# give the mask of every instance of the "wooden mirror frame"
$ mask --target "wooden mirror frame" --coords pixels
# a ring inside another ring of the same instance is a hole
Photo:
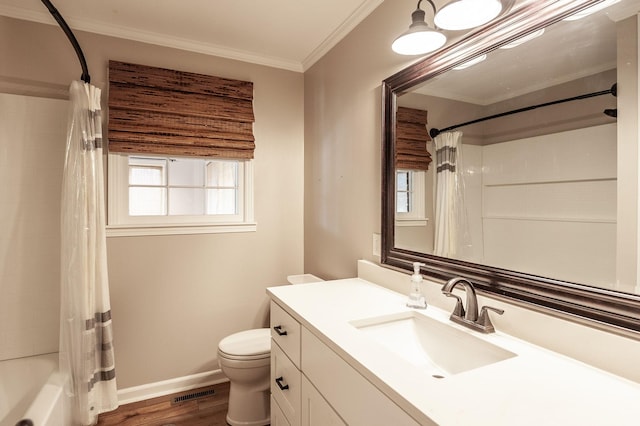
[[[600,0],[545,0],[531,3],[468,35],[459,41],[385,79],[382,85],[383,116],[382,125],[383,144],[382,161],[382,205],[381,264],[394,268],[412,272],[412,262],[423,262],[422,273],[430,279],[441,282],[460,275],[471,280],[480,292],[594,327],[621,334],[640,340],[640,295],[624,293],[555,279],[416,252],[395,247],[395,172],[394,161],[397,96],[417,85],[475,57],[491,51],[520,37],[550,25],[581,10],[600,2]]]

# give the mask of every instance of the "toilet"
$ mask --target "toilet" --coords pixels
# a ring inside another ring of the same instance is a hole
[[[223,373],[230,381],[228,412],[226,418],[227,423],[232,426],[265,426],[270,424],[270,367],[271,337],[269,328],[261,328],[243,331],[227,336],[220,341],[218,347],[218,358],[220,367]],[[292,275],[287,277],[289,284],[298,284],[322,281],[323,280],[310,274]]]
[[[271,341],[269,328],[242,331],[228,336],[221,340],[218,346],[218,357],[221,370],[230,380],[229,406],[226,421],[230,426],[261,426],[270,424],[269,394],[270,384],[270,349]]]

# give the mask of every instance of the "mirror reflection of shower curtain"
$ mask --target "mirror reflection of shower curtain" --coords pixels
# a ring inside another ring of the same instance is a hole
[[[112,341],[112,329],[107,270],[106,251],[104,189],[100,100],[100,89],[79,81],[74,81],[70,88],[71,111],[68,130],[62,193],[61,230],[61,283],[60,368],[69,379],[65,387],[73,402],[73,424],[89,425],[97,423],[98,414],[118,407]]]
[[[467,213],[464,202],[464,185],[462,159],[462,131],[440,133],[434,140],[436,151],[435,206],[434,255],[445,257],[463,259],[470,254],[471,242],[468,227]]]

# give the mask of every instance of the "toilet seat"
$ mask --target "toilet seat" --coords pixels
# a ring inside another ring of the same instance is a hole
[[[271,337],[269,328],[262,328],[243,331],[228,336],[221,340],[218,346],[219,356],[232,360],[255,360],[269,358],[271,350]]]

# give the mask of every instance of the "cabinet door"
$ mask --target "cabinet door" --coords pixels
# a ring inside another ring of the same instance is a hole
[[[301,426],[347,426],[312,384],[311,384],[303,374],[302,379],[301,400],[302,398],[301,417]]]
[[[330,348],[303,326],[302,331],[302,370],[308,379],[347,424],[351,426],[416,426],[420,425],[401,408],[366,379]],[[436,423],[424,423],[423,425],[434,425]]]
[[[271,421],[270,426],[291,426],[286,417],[275,400],[272,395],[270,404],[271,408]]]

